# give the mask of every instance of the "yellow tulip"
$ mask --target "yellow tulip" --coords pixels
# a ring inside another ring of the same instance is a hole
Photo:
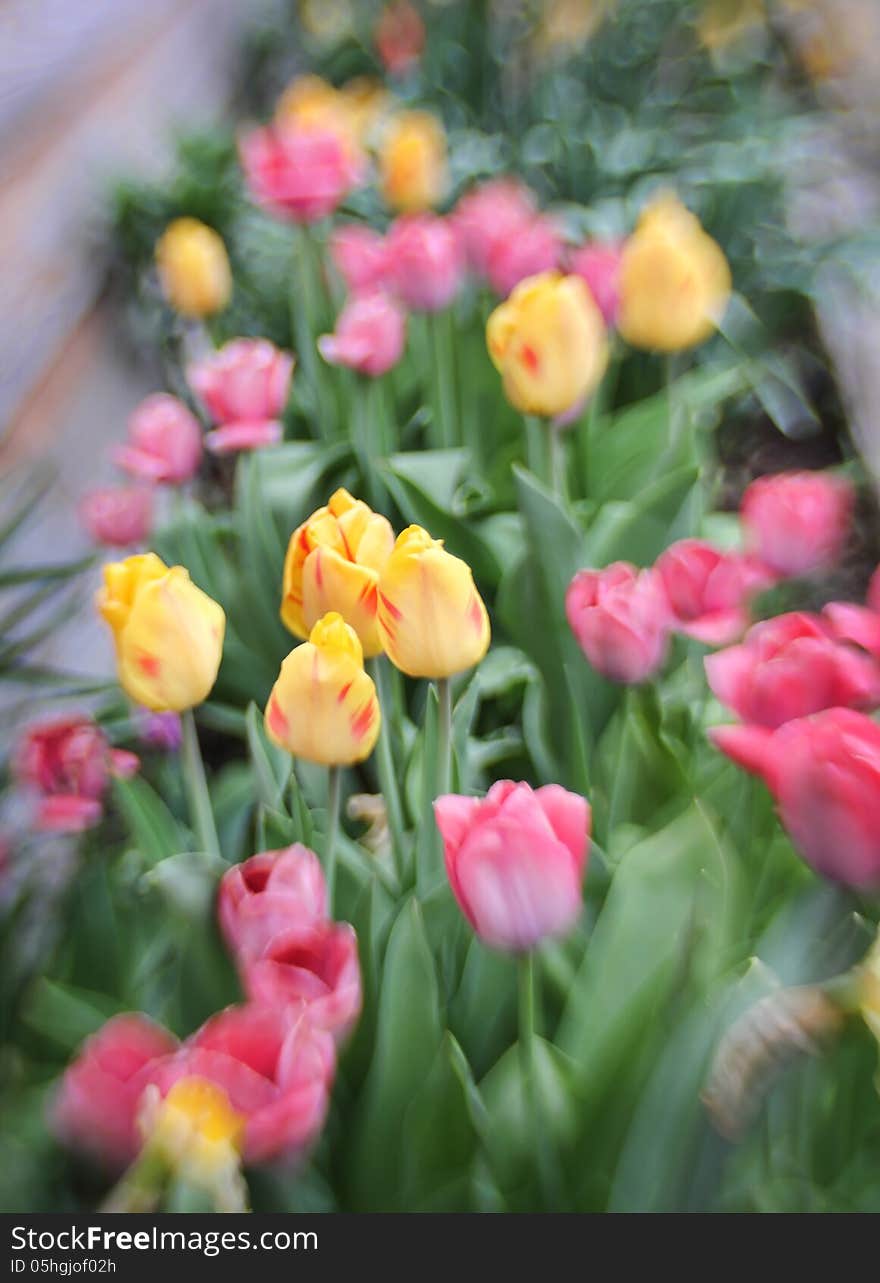
[[[233,1109],[224,1090],[209,1080],[194,1076],[177,1080],[162,1100],[155,1091],[146,1093],[138,1118],[138,1126],[146,1142],[161,1151],[166,1160],[175,1167],[185,1164],[206,1173],[226,1165],[231,1160],[237,1163],[245,1128],[245,1117]]]
[[[617,326],[622,336],[634,347],[671,353],[695,346],[708,338],[720,322],[730,295],[732,282],[728,263],[720,247],[703,229],[698,220],[672,195],[663,195],[649,205],[623,249],[619,280],[620,302]]]
[[[170,305],[181,314],[190,317],[202,317],[221,311],[228,303],[232,288],[231,270],[224,242],[218,233],[197,219],[184,217],[169,224],[156,246],[156,261],[162,291]]]
[[[344,489],[338,489],[325,507],[320,508],[295,530],[290,539],[284,565],[281,612],[282,621],[294,635],[305,638],[319,619],[329,611],[337,611],[356,632],[367,658],[379,654],[383,647],[376,626],[377,591],[378,579],[394,547],[394,533],[387,519],[371,510],[365,502],[355,499]]]
[[[132,700],[154,711],[183,711],[203,702],[214,685],[221,659],[226,617],[220,605],[192,583],[184,566],[167,567],[158,556],[150,552],[104,566],[104,585],[96,598],[97,609],[113,631],[119,682]]]
[[[413,525],[400,534],[379,581],[378,629],[385,651],[396,667],[412,677],[444,678],[473,666],[483,658],[490,643],[490,627],[486,608],[474,584],[471,569],[465,562],[445,551],[442,540],[435,540],[421,527]]]
[[[368,757],[377,741],[381,723],[381,714],[373,681],[363,669],[363,651],[356,633],[337,612],[330,612],[314,625],[307,641],[293,650],[284,661],[266,706],[265,723],[267,732],[272,741],[292,755],[328,766],[352,765]]]
[[[435,116],[423,111],[400,112],[389,122],[380,148],[379,163],[382,192],[387,204],[397,211],[412,212],[428,209],[438,204],[446,192],[448,181],[445,132]]]
[[[508,299],[493,311],[487,325],[487,345],[491,358],[502,375],[504,391],[510,402],[523,413],[550,416],[563,414],[585,399],[598,386],[608,360],[608,343],[603,319],[584,281],[578,276],[566,276],[550,271],[528,278],[515,287]]]

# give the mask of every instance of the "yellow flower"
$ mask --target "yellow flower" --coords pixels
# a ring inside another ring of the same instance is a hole
[[[284,661],[266,706],[265,723],[269,738],[292,755],[328,766],[354,764],[369,756],[378,738],[381,715],[373,681],[364,670],[362,647],[355,632],[337,612],[330,612],[315,624],[307,641],[293,650]]]
[[[247,1210],[247,1193],[240,1169],[240,1158],[246,1123],[245,1117],[233,1109],[225,1091],[210,1081],[194,1075],[176,1080],[163,1100],[156,1085],[149,1085],[143,1094],[136,1122],[145,1142],[145,1156],[157,1157],[180,1178],[210,1194],[216,1210],[224,1212],[243,1212]]]
[[[362,501],[354,499],[345,489],[338,489],[327,504],[315,512],[291,534],[284,566],[281,611],[282,623],[297,636],[306,638],[317,621],[330,610],[337,611],[356,632],[367,657],[376,656],[383,647],[376,627],[377,582],[394,546],[394,531],[385,517],[375,513]]]
[[[490,643],[490,627],[486,608],[474,584],[471,569],[465,562],[445,551],[441,540],[435,540],[421,527],[412,525],[400,534],[379,581],[378,627],[385,651],[396,667],[412,677],[444,678],[475,665],[484,657]]]
[[[522,413],[553,416],[566,412],[585,399],[597,386],[607,365],[608,347],[604,322],[583,279],[549,271],[523,280],[491,315],[487,325],[487,344],[490,356],[501,373],[506,397]]]
[[[390,121],[381,144],[379,159],[381,185],[384,198],[393,209],[408,212],[424,210],[435,206],[444,196],[448,183],[445,133],[442,126],[433,115],[423,111],[400,112]]]
[[[232,288],[231,272],[225,245],[218,233],[197,219],[184,217],[169,224],[156,246],[156,262],[163,294],[174,309],[185,316],[202,317],[221,311],[228,303]]]
[[[673,353],[696,345],[708,338],[720,322],[731,292],[731,273],[721,248],[702,228],[698,220],[673,195],[664,195],[652,202],[642,214],[637,227],[623,248],[619,279],[620,301],[617,328],[633,347]]]
[[[220,664],[226,618],[220,605],[192,583],[184,566],[168,568],[159,557],[150,552],[104,566],[104,585],[97,595],[96,604],[100,614],[111,627],[115,644],[119,682],[134,701],[154,711],[183,711],[202,702],[213,687]]]

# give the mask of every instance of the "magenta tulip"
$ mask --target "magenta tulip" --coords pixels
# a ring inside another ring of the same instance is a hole
[[[770,586],[775,577],[754,558],[733,552],[724,553],[706,542],[695,539],[684,539],[672,545],[661,554],[655,565],[670,606],[673,629],[710,645],[724,645],[741,637],[749,622],[748,604],[752,596]]]
[[[275,936],[258,960],[248,963],[244,972],[245,991],[252,1002],[274,1009],[305,1005],[309,1021],[332,1033],[339,1042],[351,1031],[360,1013],[362,1001],[361,976],[355,931],[349,924],[320,922],[305,935],[298,931],[282,932]]]
[[[749,548],[770,569],[783,576],[800,576],[828,567],[838,560],[850,528],[854,499],[853,487],[846,479],[823,472],[804,471],[764,476],[751,483],[743,496],[740,513]]]
[[[323,871],[317,856],[307,847],[296,844],[288,848],[258,854],[228,869],[221,880],[218,898],[218,921],[228,947],[241,966],[262,956],[273,940],[279,935],[307,937],[327,916],[327,895]]]
[[[566,615],[573,633],[591,665],[609,680],[626,684],[643,683],[660,670],[665,658],[670,626],[670,610],[659,576],[652,570],[639,571],[629,563],[617,562],[600,571],[582,570],[575,575],[566,594]]]

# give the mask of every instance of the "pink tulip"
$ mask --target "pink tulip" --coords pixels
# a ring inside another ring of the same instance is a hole
[[[155,1085],[163,1097],[178,1080],[196,1076],[224,1089],[232,1108],[246,1118],[243,1158],[247,1165],[296,1160],[307,1150],[319,1134],[325,1120],[335,1068],[335,1050],[332,1038],[309,1021],[299,1008],[295,1013],[252,1005],[231,1007],[214,1016],[174,1054],[152,1064],[143,1084]]]
[[[136,1124],[137,1108],[150,1067],[177,1050],[177,1039],[142,1015],[127,1014],[114,1017],[84,1043],[77,1057],[64,1074],[52,1110],[53,1129],[66,1143],[90,1153],[115,1169],[125,1168],[136,1155],[141,1143]]]
[[[349,299],[339,316],[334,334],[321,336],[318,340],[318,350],[329,363],[349,367],[368,377],[379,377],[398,363],[404,351],[406,336],[406,316],[398,304],[388,296],[377,291],[369,294],[357,295]]]
[[[616,321],[619,302],[619,277],[622,247],[622,242],[610,242],[592,241],[586,243],[572,253],[569,263],[569,271],[585,281],[607,325],[612,328]]]
[[[435,817],[444,843],[446,870],[459,907],[482,940],[493,948],[525,952],[549,937],[564,935],[573,927],[582,909],[582,884],[587,862],[591,812],[585,799],[554,784],[534,790],[527,784],[504,781],[494,784],[484,799],[453,795],[440,796],[434,803]]]
[[[670,623],[669,608],[659,576],[654,571],[637,569],[628,563],[617,562],[600,571],[582,570],[575,575],[566,594],[566,614],[570,627],[591,665],[606,678],[619,683],[632,684],[645,682],[659,670],[665,659]]]
[[[810,717],[788,722],[774,731],[752,725],[717,727],[709,735],[718,748],[743,768],[763,778],[776,800],[782,821],[805,860],[821,875],[855,888],[873,889],[880,885],[880,727],[864,714],[844,708],[831,708]]]
[[[521,228],[528,226],[535,218],[537,207],[533,193],[515,178],[498,178],[480,184],[472,188],[459,200],[452,217],[471,270],[483,278],[488,277],[490,260],[493,251],[500,243],[511,240],[517,236]]]
[[[880,661],[880,567],[874,573],[869,584],[866,606],[861,606],[850,603],[831,603],[825,607],[823,613],[833,634],[840,640],[849,641],[865,650],[876,659]]]
[[[119,467],[138,478],[151,482],[178,484],[190,480],[198,470],[202,456],[202,435],[199,423],[182,402],[171,395],[160,393],[145,398],[128,422],[128,444],[116,447],[113,458]]]
[[[695,539],[684,539],[672,545],[661,554],[654,566],[670,604],[673,629],[710,645],[724,645],[739,638],[749,623],[748,603],[751,597],[774,583],[774,576],[754,558],[735,553],[724,553],[706,542]]]
[[[744,720],[774,729],[791,720],[837,706],[872,710],[880,704],[880,667],[873,660],[831,637],[820,618],[801,613],[791,613],[757,624],[748,633],[743,643],[707,656],[704,661],[708,682],[717,699]]]
[[[35,826],[43,831],[76,832],[91,827],[99,821],[103,812],[102,801],[112,775],[127,777],[139,770],[139,760],[134,754],[111,748],[103,731],[90,718],[75,716],[41,723],[27,728],[16,750],[14,766],[18,781],[39,796]]]
[[[109,487],[91,491],[82,500],[79,507],[79,514],[81,521],[95,541],[108,547],[124,547],[145,542],[151,530],[153,511],[153,496],[149,489],[142,487]]]
[[[389,271],[388,255],[385,240],[382,235],[366,225],[350,223],[338,228],[331,233],[329,240],[329,251],[333,263],[349,292],[356,293],[369,292],[384,285]]]
[[[254,202],[273,214],[300,223],[312,223],[332,213],[359,179],[359,168],[347,150],[343,140],[336,132],[310,127],[275,128],[270,126],[253,130],[240,141],[240,157],[249,193]]]
[[[259,449],[279,444],[282,438],[282,424],[277,421],[260,421],[252,423],[241,422],[228,424],[207,433],[205,437],[205,445],[209,452],[218,456]]]
[[[407,307],[416,311],[438,311],[447,307],[453,300],[461,284],[464,263],[459,241],[451,221],[432,214],[418,214],[399,217],[391,226],[387,239],[390,278],[397,294]]]
[[[341,1040],[350,1032],[360,1013],[362,1001],[361,980],[356,934],[349,924],[320,922],[305,937],[300,931],[282,932],[271,941],[260,959],[247,965],[244,974],[245,991],[252,1002],[276,1010],[293,1004],[306,1006],[308,1019]]]
[[[493,290],[505,298],[518,283],[526,278],[556,268],[562,256],[563,247],[559,234],[550,219],[543,215],[537,215],[528,222],[519,226],[513,235],[502,237],[496,237],[488,252],[486,269],[489,282]]]
[[[827,567],[839,558],[849,530],[854,502],[853,486],[846,480],[826,473],[805,471],[764,476],[751,483],[743,496],[740,512],[749,548],[771,569],[782,576],[799,576]]]
[[[231,341],[190,367],[186,374],[190,385],[204,403],[212,419],[218,424],[241,423],[279,419],[288,400],[294,365],[293,355],[280,350],[266,339],[240,338]]]
[[[315,926],[325,921],[327,916],[327,895],[323,872],[317,856],[303,845],[297,844],[285,849],[258,854],[226,871],[221,881],[218,902],[218,918],[222,933],[230,950],[242,966],[262,956],[274,938],[280,935],[307,937]]]

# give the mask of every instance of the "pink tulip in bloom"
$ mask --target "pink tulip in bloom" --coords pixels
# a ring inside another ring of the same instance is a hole
[[[716,727],[709,734],[715,745],[741,767],[762,777],[775,798],[783,824],[806,862],[821,875],[854,888],[873,889],[880,886],[880,727],[866,715],[846,708],[831,708],[809,717],[788,722],[774,731],[752,725]]]
[[[307,937],[315,926],[327,920],[327,895],[323,872],[317,856],[302,844],[296,844],[285,849],[257,854],[242,863],[233,866],[224,874],[220,884],[218,903],[218,919],[222,933],[231,952],[242,966],[262,956],[274,938],[280,935]]]
[[[725,645],[741,637],[749,622],[748,603],[753,595],[771,586],[776,578],[754,558],[733,552],[724,553],[701,539],[684,539],[673,544],[660,555],[655,566],[670,605],[673,629],[710,645]]]
[[[159,393],[147,397],[135,411],[128,423],[128,443],[115,449],[113,457],[118,466],[132,475],[148,482],[179,484],[190,480],[198,470],[202,456],[202,435],[199,423],[183,403],[169,394]]]
[[[563,251],[562,241],[552,221],[544,215],[536,215],[528,222],[520,225],[512,235],[504,237],[496,237],[488,252],[486,269],[489,282],[493,290],[502,297],[506,297],[519,282],[531,276],[556,269],[561,259]]]
[[[390,276],[397,294],[407,307],[416,311],[438,311],[447,307],[453,300],[461,284],[464,264],[460,244],[451,220],[432,214],[417,214],[400,217],[391,226],[387,239]]]
[[[522,228],[529,226],[535,218],[537,206],[533,193],[522,183],[512,178],[500,178],[487,181],[472,188],[461,197],[451,217],[457,231],[471,271],[484,278],[488,278],[490,258],[497,246],[516,237]]]
[[[803,471],[764,476],[751,483],[743,496],[740,512],[749,548],[772,570],[783,576],[799,576],[827,567],[838,559],[848,534],[854,502],[854,491],[850,482],[827,473]]]
[[[139,770],[139,760],[134,754],[111,748],[103,731],[88,717],[77,716],[35,724],[26,730],[15,754],[15,773],[20,782],[39,796],[36,826],[43,831],[73,832],[80,831],[97,824],[103,814],[102,801],[112,775],[127,777]]]
[[[226,1009],[213,1017],[174,1054],[151,1064],[142,1084],[156,1087],[163,1098],[179,1080],[198,1077],[225,1090],[231,1109],[245,1117],[243,1159],[246,1165],[295,1160],[303,1155],[320,1133],[326,1116],[335,1069],[335,1045],[330,1035],[313,1024],[299,1009],[294,1013],[250,1004]]]
[[[464,915],[487,945],[503,950],[527,951],[549,937],[564,935],[574,926],[582,909],[582,885],[587,863],[591,813],[587,800],[554,784],[534,790],[527,784],[502,781],[492,786],[484,799],[453,795],[440,796],[434,803],[435,816],[444,844],[446,869],[454,895]]]
[[[613,327],[616,320],[619,303],[619,277],[622,247],[622,242],[589,241],[572,253],[569,262],[570,273],[581,277],[587,285],[607,325]]]
[[[389,271],[389,263],[385,238],[378,232],[364,224],[348,223],[334,230],[329,237],[329,251],[331,259],[349,292],[356,293],[369,292],[384,285]]]
[[[852,642],[880,661],[880,567],[874,572],[869,585],[866,604],[862,606],[851,603],[831,603],[825,607],[823,613],[833,634],[840,640]]]
[[[174,1037],[143,1015],[125,1014],[113,1018],[83,1044],[77,1057],[64,1074],[52,1110],[53,1130],[67,1144],[88,1152],[114,1169],[122,1169],[134,1159],[142,1142],[136,1124],[138,1105],[150,1068],[177,1050],[178,1044]]]
[[[360,177],[360,167],[341,135],[331,130],[300,126],[282,129],[269,126],[253,130],[241,139],[240,157],[249,193],[254,202],[272,214],[302,224],[315,222],[333,212]]]
[[[279,443],[282,435],[281,415],[288,399],[294,365],[294,356],[278,349],[269,340],[242,338],[231,341],[188,369],[188,381],[202,401],[218,427],[206,435],[205,445],[212,453],[221,454]]]
[[[319,337],[317,346],[324,359],[332,364],[345,366],[369,377],[379,377],[395,366],[403,354],[406,337],[406,315],[400,306],[386,294],[375,291],[369,294],[360,294],[350,298],[337,319],[336,329],[333,334]]]
[[[820,618],[802,613],[790,613],[758,624],[751,628],[742,643],[707,656],[704,662],[709,685],[718,700],[744,721],[775,728],[786,722],[837,706],[868,710],[880,706],[880,667],[874,660],[847,645],[833,639]]]
[[[407,0],[392,0],[384,8],[376,24],[374,35],[376,50],[385,69],[392,76],[403,76],[418,65],[425,42],[425,27],[418,10]]]
[[[309,1021],[331,1033],[340,1041],[351,1031],[361,1011],[362,1000],[361,979],[356,934],[348,923],[320,922],[305,935],[296,929],[276,935],[259,959],[246,965],[243,979],[246,993],[252,1002],[275,1010],[290,1006],[306,1006]]]
[[[109,547],[125,547],[145,542],[151,530],[153,511],[153,496],[151,490],[145,487],[109,487],[90,491],[79,504],[79,515],[82,523],[96,542]]]
[[[626,684],[645,682],[661,668],[665,658],[671,622],[669,608],[660,578],[654,571],[637,569],[628,563],[617,562],[600,571],[582,570],[575,575],[566,594],[566,614],[570,627],[591,665],[609,680]]]

